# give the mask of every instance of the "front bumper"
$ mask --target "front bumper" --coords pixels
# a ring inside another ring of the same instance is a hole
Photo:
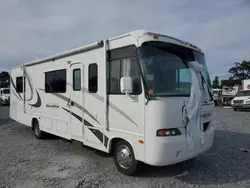
[[[242,108],[246,109],[250,108],[250,103],[246,104],[247,103],[242,104],[244,103],[240,104],[232,104],[232,107],[235,108],[241,108],[244,109]]]
[[[144,163],[155,166],[164,166],[178,163],[195,157],[203,153],[211,147],[213,143],[214,139],[214,127],[210,125],[208,129],[204,133],[204,143],[197,142],[197,145],[190,151],[188,151],[187,146],[187,144],[186,135],[176,136],[177,137],[161,138],[157,138],[157,140],[154,145],[150,150],[146,151],[145,159]]]

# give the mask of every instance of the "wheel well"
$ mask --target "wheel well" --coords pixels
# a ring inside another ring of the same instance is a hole
[[[34,124],[37,120],[38,122],[37,118],[33,118],[31,124],[32,131],[34,128]]]
[[[110,142],[110,151],[109,149],[110,152],[108,153],[113,154],[115,147],[116,143],[122,140],[130,144],[132,148],[132,146],[131,143],[124,139],[120,138],[113,138]]]

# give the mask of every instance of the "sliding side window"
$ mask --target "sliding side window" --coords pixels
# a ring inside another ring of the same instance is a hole
[[[22,82],[24,81],[24,80],[22,76],[18,77],[16,77],[16,92],[19,93],[23,93],[24,89],[23,84],[26,84]]]
[[[88,91],[91,93],[96,93],[98,90],[98,65],[95,63],[93,63],[89,65],[88,70],[88,78],[89,76],[88,83]]]
[[[74,69],[73,72],[73,90],[76,91],[80,91],[81,89],[81,71],[78,67],[78,69]]]
[[[45,92],[48,93],[65,93],[66,91],[66,69],[61,69],[63,70],[59,70],[47,72],[45,74]]]

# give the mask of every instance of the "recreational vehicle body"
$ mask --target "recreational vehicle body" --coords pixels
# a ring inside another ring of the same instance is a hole
[[[190,95],[192,81],[188,65],[188,61],[197,61],[207,69],[204,54],[198,47],[175,38],[142,30],[138,30],[116,37],[94,43],[39,60],[13,67],[11,71],[11,90],[10,117],[15,120],[32,128],[35,137],[40,139],[47,132],[71,140],[77,140],[86,145],[108,153],[112,153],[114,157],[114,162],[119,171],[128,175],[134,174],[140,162],[156,166],[162,166],[177,163],[195,157],[209,149],[213,143],[214,129],[210,123],[213,105],[213,101],[202,104],[201,112],[203,127],[204,141],[201,145],[199,141],[191,151],[187,149],[186,127],[182,120],[182,110],[184,101],[187,101]],[[211,80],[207,71],[207,81]]]

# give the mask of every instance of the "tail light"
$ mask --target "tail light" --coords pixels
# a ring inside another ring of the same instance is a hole
[[[171,128],[173,129],[163,129],[157,130],[157,134],[155,134],[159,137],[174,136],[182,135],[181,134],[180,130],[176,128]]]

